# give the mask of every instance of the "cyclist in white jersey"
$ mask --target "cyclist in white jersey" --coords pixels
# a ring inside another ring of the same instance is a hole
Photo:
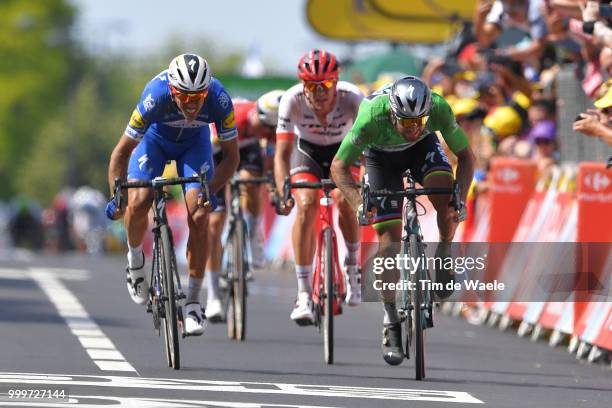
[[[312,50],[301,57],[298,66],[298,76],[302,81],[288,90],[281,98],[276,138],[277,142],[274,163],[276,184],[281,187],[286,176],[291,175],[292,182],[305,181],[317,181],[331,176],[329,170],[333,158],[345,135],[351,128],[364,95],[354,84],[338,80],[340,66],[334,54],[321,50]],[[315,249],[315,223],[318,207],[318,190],[299,189],[295,193],[298,211],[292,234],[292,239],[298,284],[297,300],[290,318],[300,325],[313,324],[310,280]],[[347,248],[347,256],[344,263],[347,280],[347,302],[350,306],[361,303],[361,285],[358,264],[358,255],[360,244],[359,227],[353,213],[339,190],[333,193],[339,210],[339,223]],[[293,203],[281,203],[280,213],[286,215],[291,211]]]

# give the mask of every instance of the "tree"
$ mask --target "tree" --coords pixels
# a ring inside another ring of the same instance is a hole
[[[23,158],[31,149],[35,136],[48,119],[56,115],[61,108],[71,81],[79,76],[79,51],[69,34],[76,15],[75,9],[63,0],[55,0],[28,2],[13,0],[5,0],[0,3],[0,87],[2,94],[0,101],[0,178],[9,182],[0,191],[0,196],[8,197],[14,192],[13,175],[22,163]]]

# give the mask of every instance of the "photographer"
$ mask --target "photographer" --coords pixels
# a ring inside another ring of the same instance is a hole
[[[612,87],[610,87],[604,96],[596,101],[594,104],[597,109],[590,109],[586,112],[582,113],[578,116],[573,124],[573,130],[580,132],[588,136],[597,137],[605,143],[612,146],[612,128],[610,125],[612,118]]]

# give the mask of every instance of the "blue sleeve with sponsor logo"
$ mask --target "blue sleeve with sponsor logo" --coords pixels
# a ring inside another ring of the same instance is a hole
[[[137,140],[141,140],[150,124],[154,122],[161,107],[166,103],[169,96],[167,85],[167,81],[166,70],[151,80],[145,87],[138,103],[131,116],[125,132],[131,138]]]
[[[207,103],[210,103],[211,115],[212,122],[214,122],[217,130],[217,134],[220,142],[227,141],[237,137],[238,133],[237,131],[233,107],[232,101],[229,95],[225,90],[222,84],[217,79],[213,78],[210,87]]]

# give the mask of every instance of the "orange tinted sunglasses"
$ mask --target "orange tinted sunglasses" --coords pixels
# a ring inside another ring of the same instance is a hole
[[[318,81],[303,81],[304,88],[310,92],[316,92],[320,87],[324,90],[328,90],[335,86],[336,82],[336,80],[332,79],[326,79],[328,80]]]
[[[406,118],[396,117],[397,122],[399,123],[401,127],[405,128],[418,127],[423,126],[427,123],[429,116],[421,116],[423,117],[415,118]]]
[[[198,92],[182,92],[171,86],[170,88],[172,93],[175,98],[183,103],[187,103],[193,100],[198,101],[205,98],[208,94],[208,89]]]

